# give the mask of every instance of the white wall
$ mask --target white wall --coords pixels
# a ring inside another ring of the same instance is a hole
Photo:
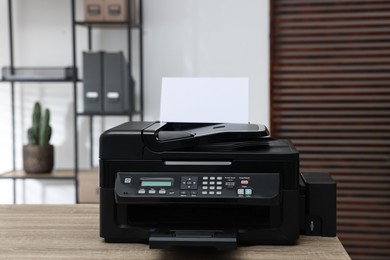
[[[227,76],[248,77],[250,84],[250,122],[269,124],[269,0],[144,0],[144,60],[145,120],[157,120],[159,116],[159,106],[161,78],[166,76],[183,77],[200,77]],[[14,2],[15,66],[66,66],[72,64],[71,49],[70,0],[24,0]],[[26,130],[31,122],[31,111],[34,101],[40,100],[44,106],[51,108],[53,132],[52,142],[56,148],[56,168],[71,168],[73,164],[73,137],[72,88],[71,84],[17,83],[16,88],[16,128],[17,168],[22,168],[21,147],[26,141]],[[0,83],[0,121],[3,125],[0,129],[0,172],[12,169],[11,116],[9,83]],[[125,50],[126,42],[126,32],[120,28],[110,30],[96,30],[93,34],[94,50]],[[7,1],[0,1],[0,67],[9,65],[9,59]],[[79,137],[80,167],[87,168],[89,164],[89,149],[88,122],[87,118],[79,118]],[[94,119],[94,140],[97,145],[99,135],[103,130],[125,121],[126,117]],[[58,190],[61,195],[55,203],[72,203],[72,185],[69,181],[67,189],[61,181]],[[81,51],[87,48],[86,29],[77,28],[78,61],[80,65]],[[10,182],[0,181],[0,203],[11,202]],[[27,198],[34,197],[44,188],[33,187],[27,189]],[[82,0],[77,0],[78,17],[82,19]],[[136,82],[139,69],[137,63],[133,62]],[[138,48],[137,34],[132,41],[134,49]],[[94,157],[98,158],[98,148],[95,144]],[[44,202],[44,199],[31,199],[30,202]],[[134,54],[134,59],[138,59],[138,54]],[[32,186],[40,182],[32,181]]]

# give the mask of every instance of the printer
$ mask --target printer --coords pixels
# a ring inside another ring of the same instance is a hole
[[[100,136],[100,236],[107,242],[147,243],[152,248],[164,248],[180,246],[197,246],[212,247],[222,250],[232,249],[244,245],[271,244],[295,244],[301,235],[336,236],[336,186],[330,175],[323,173],[299,173],[299,153],[289,140],[273,140],[265,126],[253,124],[129,122],[108,130]]]

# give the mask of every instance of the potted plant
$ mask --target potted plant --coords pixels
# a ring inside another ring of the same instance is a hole
[[[47,109],[45,109],[43,117],[41,119],[41,106],[39,102],[36,102],[34,106],[32,117],[32,127],[28,129],[27,133],[28,137],[28,144],[23,146],[23,164],[24,170],[28,173],[48,173],[52,172],[54,163],[54,149],[53,145],[50,145],[49,142],[51,137],[52,129],[49,123],[50,119],[50,111]]]

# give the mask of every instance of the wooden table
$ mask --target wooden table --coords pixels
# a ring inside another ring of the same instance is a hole
[[[241,247],[233,251],[218,251],[211,249],[203,249],[185,250],[181,249],[171,250],[150,250],[146,244],[114,244],[104,243],[99,236],[99,205],[0,205],[0,259],[40,259],[44,257],[51,259],[57,258],[80,259],[181,259],[187,260],[192,259],[309,259],[350,259],[343,247],[337,238],[309,237],[302,236],[296,246],[259,246]]]

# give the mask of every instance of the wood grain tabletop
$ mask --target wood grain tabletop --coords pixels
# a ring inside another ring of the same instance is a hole
[[[187,260],[194,259],[257,259],[311,259],[326,259],[330,260],[337,259],[350,259],[337,237],[331,238],[301,236],[297,244],[293,246],[273,246],[267,245],[240,247],[236,250],[230,251],[219,251],[212,249],[173,249],[165,250],[149,249],[148,245],[140,244],[118,243],[119,244],[105,243],[99,236],[99,205],[0,205],[0,259],[122,259],[183,259]]]

